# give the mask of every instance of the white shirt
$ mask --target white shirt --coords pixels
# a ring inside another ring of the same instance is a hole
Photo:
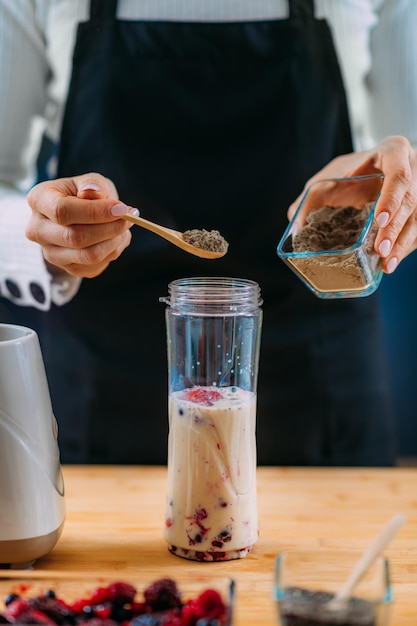
[[[31,305],[47,311],[52,302],[60,305],[70,300],[78,290],[81,280],[63,273],[53,276],[47,270],[40,247],[25,237],[25,228],[30,212],[26,199],[26,192],[31,183],[41,133],[45,127],[51,137],[58,139],[71,71],[71,59],[78,22],[88,19],[89,0],[0,0],[0,294],[21,305]],[[417,0],[315,0],[316,17],[327,19],[332,31],[346,89],[356,149],[368,147],[389,134],[403,134],[417,148]],[[124,19],[154,19],[208,21],[279,19],[288,17],[288,0],[118,0],[118,17]],[[10,291],[10,279],[17,285],[20,292],[19,298]],[[39,286],[45,296],[44,302],[38,302],[34,294],[39,293]]]

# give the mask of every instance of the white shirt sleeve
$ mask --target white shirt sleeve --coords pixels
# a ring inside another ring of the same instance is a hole
[[[38,0],[31,2],[24,0],[3,0],[0,4],[0,295],[22,306],[32,306],[45,310],[49,309],[52,303],[60,305],[68,301],[77,291],[81,280],[63,272],[55,275],[50,274],[45,263],[40,246],[28,240],[25,235],[25,229],[30,213],[26,198],[26,191],[33,174],[33,166],[43,128],[41,122],[46,104],[47,84],[50,78],[50,69],[47,59],[42,23],[47,14],[48,0]]]
[[[386,136],[396,134],[406,136],[417,150],[417,0],[374,0],[377,22],[371,33],[370,44],[372,63],[366,78],[367,96],[367,113],[370,132],[374,140],[378,141]]]
[[[386,136],[396,134],[406,136],[416,149],[417,145],[417,0],[315,0],[317,17],[327,19],[331,28],[345,86],[354,140],[356,149],[370,148]]]
[[[62,273],[52,274],[44,261],[41,248],[25,237],[25,229],[30,210],[26,201],[26,191],[34,174],[33,170],[41,134],[46,123],[53,139],[58,137],[71,68],[71,56],[76,24],[88,17],[88,0],[0,0],[0,295],[24,306],[29,305],[46,310],[54,303],[62,306],[78,292],[81,279]],[[387,135],[402,134],[417,148],[417,0],[315,0],[316,16],[328,20],[333,35],[345,85],[356,150],[370,147]],[[239,3],[234,0],[211,0],[206,3],[195,3],[191,0],[172,0],[169,4],[164,0],[119,0],[119,17],[137,19],[216,19],[282,18],[288,15],[288,0],[246,0]]]
[[[62,305],[71,299],[77,291],[81,280],[63,272],[58,275],[52,275],[48,272],[40,246],[28,240],[25,235],[25,228],[29,215],[30,209],[23,194],[11,191],[0,195],[0,295],[6,297],[18,305],[27,306],[33,306],[42,310],[48,310],[52,303]]]

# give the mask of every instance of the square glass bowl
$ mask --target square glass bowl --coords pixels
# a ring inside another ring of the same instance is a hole
[[[375,206],[379,198],[384,176],[380,174],[369,175],[346,178],[323,179],[314,183],[307,189],[293,218],[286,229],[277,247],[277,254],[297,275],[316,296],[327,299],[369,296],[376,290],[382,278],[381,259],[374,249],[377,227],[374,221]]]
[[[219,626],[233,626],[233,613],[235,594],[235,581],[225,576],[196,575],[178,578],[173,576],[169,580],[175,583],[175,587],[168,583],[164,574],[148,580],[132,575],[122,575],[116,572],[113,576],[87,572],[81,577],[79,573],[30,571],[26,572],[6,570],[0,575],[0,623],[29,624],[76,624],[80,623],[103,624],[122,624],[126,626],[147,626],[159,624],[195,624],[200,620],[202,624],[215,624]],[[45,615],[44,622],[40,620],[39,612]],[[3,620],[10,618],[10,623]]]
[[[346,581],[361,555],[347,552],[320,551],[280,553],[275,560],[274,594],[280,626],[388,626],[389,622],[392,597],[389,564],[385,558],[378,558],[357,585],[351,597],[338,608],[328,607],[329,602]]]

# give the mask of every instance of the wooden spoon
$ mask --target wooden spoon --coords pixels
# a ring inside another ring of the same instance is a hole
[[[352,595],[353,590],[368,569],[374,562],[384,549],[390,542],[402,526],[406,520],[405,516],[401,514],[397,514],[391,518],[367,549],[359,560],[345,583],[333,599],[329,602],[328,607],[336,610],[342,607]]]
[[[122,218],[144,228],[162,237],[187,252],[202,258],[211,259],[219,258],[225,255],[227,251],[227,246],[224,251],[216,251],[204,249],[191,244],[184,240],[183,233],[157,224],[140,217],[127,213],[120,217]]]

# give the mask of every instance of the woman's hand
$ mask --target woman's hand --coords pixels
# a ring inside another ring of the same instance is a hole
[[[307,182],[305,189],[318,179],[340,177],[356,176],[380,172],[385,176],[380,197],[377,204],[375,219],[379,229],[375,244],[376,252],[383,258],[382,267],[386,273],[392,273],[403,259],[417,248],[417,151],[413,149],[408,140],[400,136],[391,136],[382,141],[374,149],[343,155],[334,159]],[[288,215],[290,219],[294,214],[303,194],[301,194],[288,210]]]
[[[118,200],[118,194],[113,182],[97,173],[90,173],[84,175],[39,183],[29,193],[27,197],[32,213],[25,232],[29,239],[41,245],[46,262],[52,266],[52,271],[57,268],[77,277],[94,277],[102,273],[110,263],[119,257],[131,241],[130,223],[118,218],[125,213],[131,209]]]

